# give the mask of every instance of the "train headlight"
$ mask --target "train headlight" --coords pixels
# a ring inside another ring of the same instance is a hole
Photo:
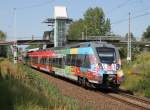
[[[116,64],[116,69],[119,70],[120,68],[120,64]]]

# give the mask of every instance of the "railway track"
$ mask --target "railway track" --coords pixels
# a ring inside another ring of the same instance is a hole
[[[150,100],[148,99],[144,99],[139,97],[133,96],[135,95],[130,95],[124,91],[120,90],[117,91],[113,90],[112,90],[108,92],[103,92],[105,91],[101,92],[100,91],[96,89],[92,89],[91,91],[93,91],[100,95],[103,95],[104,96],[112,99],[126,104],[132,107],[134,107],[138,109],[145,110],[150,110]],[[74,83],[72,83],[76,85],[78,84]],[[60,77],[59,79],[61,79]],[[64,81],[64,78],[63,79]]]
[[[150,105],[150,99],[139,97],[132,95],[127,94],[125,93],[119,92],[119,94],[129,98],[131,98],[135,100],[137,100],[143,103],[148,104]]]
[[[125,93],[122,91],[118,91],[114,93],[106,93],[108,94],[104,93],[100,93],[110,98],[121,102],[129,105],[136,108],[143,110],[150,110],[150,100],[145,98],[138,97],[133,95],[128,95],[130,94]]]

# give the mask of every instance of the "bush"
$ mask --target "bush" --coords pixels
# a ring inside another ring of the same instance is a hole
[[[149,70],[150,64],[150,53],[144,53],[139,55],[138,55],[135,60],[136,61],[134,61],[129,64],[126,62],[124,62],[123,67],[125,75],[125,80],[122,85],[122,87],[128,89],[132,91],[136,94],[141,95],[146,97],[150,97],[150,69]]]
[[[0,81],[1,79],[0,86],[1,89],[0,94],[0,106],[1,104],[0,109],[3,110],[44,110],[42,109],[50,110],[54,109],[55,110],[80,110],[81,107],[80,107],[78,102],[72,98],[63,96],[56,87],[51,84],[50,83],[47,79],[43,78],[42,78],[40,74],[35,74],[32,70],[32,69],[26,66],[20,64],[16,65],[14,65],[8,61],[6,60],[5,60],[0,63]],[[88,109],[86,106],[85,109]]]

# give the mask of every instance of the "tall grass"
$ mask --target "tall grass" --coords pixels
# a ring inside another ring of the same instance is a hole
[[[124,62],[123,67],[125,75],[125,80],[122,86],[123,87],[128,89],[134,92],[135,94],[140,95],[147,97],[149,97],[150,99],[150,53],[146,52],[148,53],[143,53],[137,56],[136,55],[136,60],[130,63]]]
[[[78,102],[72,98],[70,97],[63,96],[56,87],[51,84],[50,83],[48,80],[43,78],[38,74],[33,73],[32,69],[31,69],[28,67],[21,64],[15,65],[14,65],[10,62],[7,60],[2,60],[0,63],[0,106],[0,110],[44,110],[79,110],[81,109]],[[92,108],[86,106],[81,108],[83,108],[83,109],[88,110]]]

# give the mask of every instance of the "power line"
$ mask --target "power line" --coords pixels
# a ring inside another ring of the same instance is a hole
[[[21,10],[33,8],[40,7],[46,5],[47,5],[55,0],[50,0],[37,4],[31,5],[23,7],[18,8],[20,7],[16,8],[17,10]]]
[[[145,13],[140,15],[137,15],[131,18],[131,19],[135,19],[148,15],[150,15],[150,12]],[[112,23],[111,22],[112,25],[117,24],[118,24],[128,21],[128,18],[123,19]]]
[[[130,0],[126,0],[126,1],[118,5],[114,8],[113,7],[109,13],[108,11],[108,15],[110,12],[111,14],[113,9],[113,11],[123,7],[128,4],[129,1],[130,3]]]
[[[137,13],[149,10],[150,8],[150,7],[145,8],[140,10],[137,10],[131,13]],[[123,16],[129,16],[127,14]]]
[[[150,9],[150,7],[146,7],[148,8],[145,8],[141,10],[137,10],[134,12],[140,12],[145,11]]]
[[[126,1],[118,5],[117,8],[120,8],[126,5],[127,5],[130,0],[126,0]]]
[[[123,19],[116,21],[112,23],[111,24],[111,25],[118,24],[122,23],[128,20],[128,18],[124,18],[126,19]]]
[[[110,10],[114,10],[115,9],[116,10],[120,8],[126,6],[130,1],[130,4],[135,2],[136,4],[137,2],[137,0],[135,1],[128,0],[118,5],[116,8]],[[137,10],[132,13],[139,12],[137,13],[148,10],[150,9],[150,7],[146,7],[148,8],[145,8],[141,10]],[[108,15],[110,13],[113,13],[113,11],[109,12],[108,11]],[[127,17],[126,19],[122,19],[121,22],[123,20],[127,20]],[[128,16],[128,14],[127,14],[123,16]],[[119,21],[120,23],[120,20]]]

